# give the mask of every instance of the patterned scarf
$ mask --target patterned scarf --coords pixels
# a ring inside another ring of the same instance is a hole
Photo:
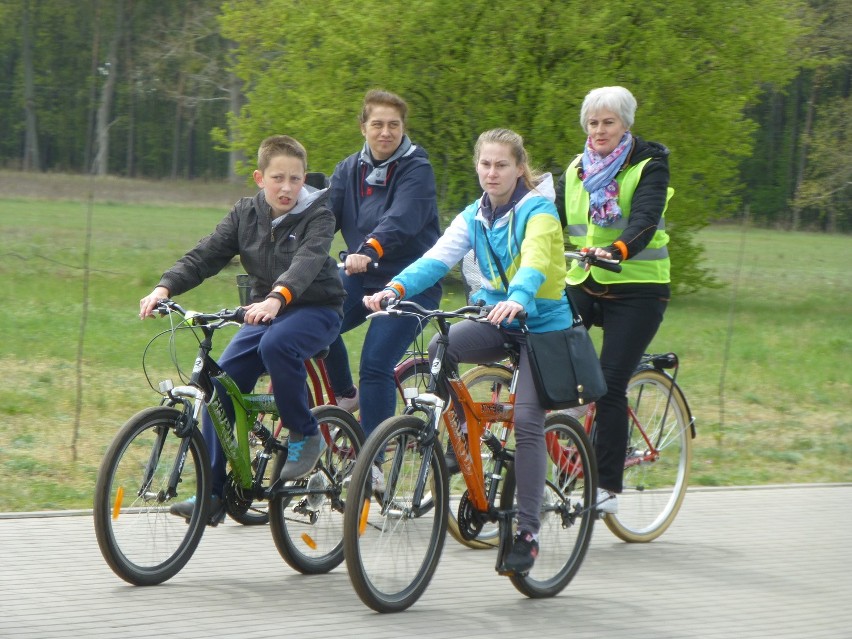
[[[365,181],[370,185],[379,185],[384,186],[387,180],[389,166],[396,160],[406,155],[414,150],[416,146],[412,144],[407,135],[404,135],[399,146],[392,156],[385,160],[377,163],[373,159],[369,145],[365,142],[360,155],[360,160],[371,167],[371,171],[367,176]]]
[[[622,212],[618,204],[619,189],[615,177],[628,156],[627,152],[632,142],[632,134],[627,130],[615,149],[605,157],[601,157],[592,147],[590,137],[587,142],[582,159],[583,177],[582,175],[583,186],[590,195],[590,218],[593,224],[606,228],[622,217]]]

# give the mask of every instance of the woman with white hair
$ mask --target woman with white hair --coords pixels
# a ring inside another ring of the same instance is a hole
[[[580,249],[622,262],[622,271],[617,273],[576,263],[567,272],[568,292],[571,304],[581,315],[587,328],[596,324],[604,329],[600,359],[608,390],[597,402],[596,423],[594,441],[599,473],[598,510],[612,514],[618,511],[617,494],[622,491],[622,479],[628,432],[626,388],[631,375],[658,329],[670,296],[670,266],[665,218],[667,203],[674,191],[669,186],[668,149],[660,143],[646,141],[632,134],[637,101],[628,89],[618,86],[596,88],[587,94],[581,107],[580,123],[587,135],[584,151],[573,160],[557,184],[556,205],[571,242]]]

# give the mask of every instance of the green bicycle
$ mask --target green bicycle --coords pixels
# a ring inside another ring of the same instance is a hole
[[[359,423],[351,414],[335,406],[322,405],[312,409],[328,446],[312,472],[303,479],[285,483],[277,479],[287,456],[287,443],[275,437],[257,416],[271,415],[275,423],[278,416],[273,394],[242,393],[211,356],[213,336],[221,328],[241,323],[244,309],[204,313],[189,312],[170,299],[159,303],[158,313],[178,318],[167,332],[173,337],[178,330],[192,330],[199,342],[190,378],[176,387],[170,379],[160,382],[161,403],[135,414],[118,432],[102,460],[95,488],[93,515],[98,545],[107,563],[118,576],[134,585],[159,585],[179,572],[193,554],[210,519],[209,503],[212,481],[207,449],[198,426],[202,410],[207,407],[230,468],[223,496],[229,511],[245,510],[258,500],[268,501],[271,533],[281,556],[293,569],[309,575],[328,572],[343,561],[343,517],[349,477],[365,437]],[[194,497],[196,505],[188,522],[169,513],[172,504]],[[219,382],[234,405],[234,424],[228,418],[213,379]],[[251,447],[250,436],[262,445]],[[270,485],[263,477],[277,478]],[[266,471],[272,461],[272,473]]]

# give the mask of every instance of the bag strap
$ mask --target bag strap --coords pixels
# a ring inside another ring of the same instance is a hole
[[[490,242],[486,233],[483,233],[486,243],[492,258],[494,261],[502,281],[507,292],[509,287],[508,279],[502,265],[495,252]],[[572,313],[572,327],[574,326],[583,325],[582,317],[576,312],[573,306],[570,302],[570,298],[568,295],[568,286],[566,283],[565,290],[566,300]]]
[[[490,242],[486,231],[483,235],[492,258],[494,260],[495,264],[505,288],[508,294],[509,283],[505,271]]]

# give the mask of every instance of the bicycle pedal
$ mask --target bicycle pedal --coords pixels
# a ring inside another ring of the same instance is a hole
[[[498,575],[503,576],[511,577],[512,576],[519,576],[523,577],[529,574],[529,571],[521,573],[519,573],[515,570],[509,569],[504,566],[500,566],[497,570]]]

